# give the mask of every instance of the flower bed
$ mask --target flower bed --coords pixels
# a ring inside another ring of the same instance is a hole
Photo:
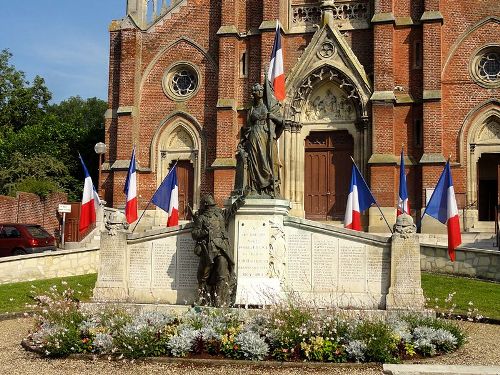
[[[318,309],[290,300],[272,308],[260,310],[252,314],[243,309],[218,309],[194,307],[182,314],[145,311],[138,313],[130,313],[113,306],[97,311],[83,311],[74,297],[74,292],[68,289],[61,292],[54,286],[50,294],[37,297],[36,329],[24,341],[24,345],[48,357],[59,357],[77,353],[104,355],[119,358],[133,358],[163,356],[182,357],[204,357],[258,360],[343,362],[396,362],[416,356],[431,356],[453,351],[465,343],[465,336],[455,322],[415,315],[402,316],[384,321],[375,319],[346,318],[337,310]]]

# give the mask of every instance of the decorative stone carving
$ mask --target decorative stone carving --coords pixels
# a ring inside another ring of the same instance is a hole
[[[343,0],[337,0],[333,6],[333,19],[338,26],[343,25],[341,26],[352,24],[357,21],[357,22],[362,21],[363,25],[367,24],[371,16],[371,12],[368,0],[349,1]],[[302,4],[292,5],[292,15],[290,27],[309,27],[320,24],[321,19],[321,2],[314,4]]]
[[[481,131],[479,136],[479,140],[481,141],[500,140],[500,125],[499,123],[495,121],[490,121],[492,122],[487,123]]]
[[[268,277],[274,278],[278,278],[282,284],[286,279],[286,247],[285,232],[282,224],[271,220],[269,221],[270,227],[269,261],[269,266]]]
[[[191,137],[186,131],[183,127],[179,126],[171,136],[168,143],[168,148],[171,149],[192,149],[194,146],[193,141]]]
[[[328,41],[327,41],[322,44],[320,49],[318,52],[319,57],[325,59],[330,58],[336,53],[336,49],[334,44],[332,42]]]
[[[406,214],[405,214],[398,216],[398,218],[393,228],[394,228],[394,233],[398,234],[399,235],[403,238],[409,238],[411,235],[416,233],[416,226],[413,222],[413,221],[412,217]]]
[[[114,210],[107,208],[104,213],[104,224],[109,236],[115,236],[119,230],[127,230],[129,227],[129,225],[124,214],[118,210]]]
[[[355,120],[356,116],[355,110],[352,103],[345,94],[331,86],[327,87],[329,88],[319,90],[311,93],[305,107],[305,117],[304,121],[314,122],[321,121],[325,121],[329,122],[337,120]]]

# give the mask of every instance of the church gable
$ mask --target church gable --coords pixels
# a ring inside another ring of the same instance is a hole
[[[364,69],[343,37],[336,27],[328,24],[317,31],[301,57],[288,76],[287,85],[288,97],[292,98],[291,107],[296,113],[302,105],[304,100],[311,95],[311,91],[323,80],[337,81],[339,86],[346,92],[349,99],[359,100],[363,109],[362,115],[366,115],[366,107],[372,90],[371,85]],[[322,112],[321,105],[319,110],[314,112],[313,116],[323,116],[317,112]],[[314,103],[314,98],[309,98],[310,102]],[[341,117],[345,118],[346,114],[342,113]],[[307,110],[311,112],[310,104]],[[341,116],[335,112],[337,118]],[[339,97],[339,103],[343,98]]]

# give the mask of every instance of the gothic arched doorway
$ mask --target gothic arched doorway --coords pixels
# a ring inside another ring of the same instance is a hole
[[[337,131],[311,132],[305,141],[304,182],[304,209],[306,218],[316,220],[341,220],[344,215],[349,186],[350,168],[351,163],[350,158],[354,150],[353,138],[346,129]]]

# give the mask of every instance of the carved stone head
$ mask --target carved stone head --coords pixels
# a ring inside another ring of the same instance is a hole
[[[399,215],[396,220],[396,224],[394,226],[394,233],[406,236],[410,234],[416,233],[416,226],[413,222],[413,218],[409,215],[405,213]]]
[[[205,207],[215,206],[216,204],[216,203],[212,195],[211,194],[207,194],[203,196],[201,200],[201,205]]]

